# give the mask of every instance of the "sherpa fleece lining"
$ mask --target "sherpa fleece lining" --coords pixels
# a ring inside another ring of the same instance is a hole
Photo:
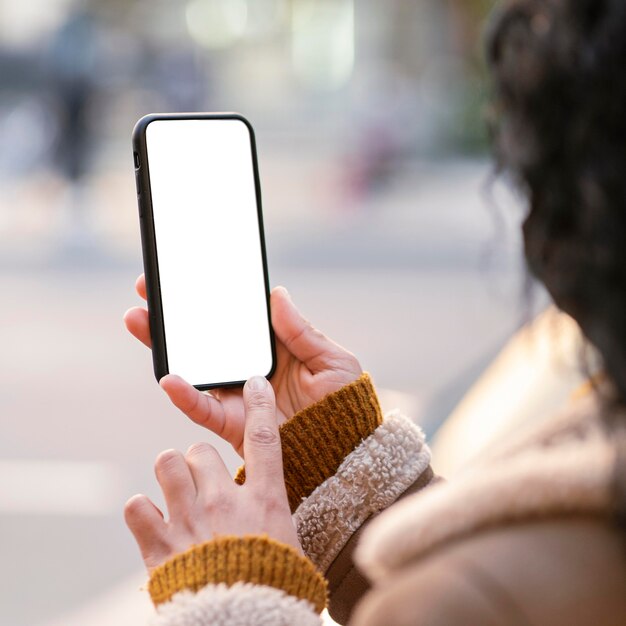
[[[314,610],[312,604],[305,600],[298,599],[272,587],[247,583],[237,583],[229,587],[222,583],[208,585],[197,592],[183,591],[175,594],[170,602],[159,605],[157,612],[150,622],[150,626],[322,626],[322,620]]]
[[[325,572],[352,535],[372,515],[390,506],[421,474],[430,465],[430,451],[424,442],[424,434],[412,421],[397,413],[391,413],[380,426],[342,461],[335,475],[323,482],[297,509],[294,516],[300,542],[305,553],[321,571]]]

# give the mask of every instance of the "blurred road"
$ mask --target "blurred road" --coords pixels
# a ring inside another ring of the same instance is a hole
[[[2,213],[5,246],[0,255],[0,333],[2,368],[0,443],[0,549],[4,565],[0,577],[1,623],[10,626],[39,626],[68,614],[141,570],[139,556],[122,522],[123,501],[140,490],[158,499],[151,466],[158,451],[169,447],[185,448],[195,441],[212,437],[173,411],[153,379],[149,352],[126,335],[120,319],[125,309],[139,302],[133,291],[134,279],[141,270],[135,213],[128,200],[130,185],[125,181],[121,189],[112,186],[107,202],[96,202],[90,219],[100,225],[94,234],[72,234],[58,226],[62,218],[42,215],[50,227],[25,226],[18,216]],[[295,217],[287,209],[294,199],[284,192],[280,198],[271,181],[264,193],[271,283],[286,285],[305,314],[325,332],[356,353],[379,386],[412,394],[421,408],[419,419],[429,432],[483,366],[524,318],[515,219],[507,217],[501,225],[486,208],[481,189],[489,168],[483,163],[458,163],[407,172],[393,190],[334,220],[310,206]],[[234,454],[221,445],[232,469],[239,464]],[[121,617],[115,623],[121,626],[135,622]]]

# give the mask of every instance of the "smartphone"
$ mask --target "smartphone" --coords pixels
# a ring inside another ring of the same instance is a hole
[[[238,113],[151,114],[140,119],[135,126],[132,138],[154,370],[157,381],[170,372],[179,375],[200,390],[241,385],[252,375],[272,376],[275,366],[275,343],[270,319],[268,275],[262,215],[260,186],[254,134],[251,124]]]

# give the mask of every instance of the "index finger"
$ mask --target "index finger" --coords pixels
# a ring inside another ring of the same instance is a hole
[[[282,460],[282,452],[276,415],[275,398],[273,388],[264,377],[256,376],[249,379],[243,389],[244,404],[246,416],[244,436],[244,458],[246,466],[246,484],[251,483],[263,484],[268,488],[275,486],[283,486],[284,482]]]

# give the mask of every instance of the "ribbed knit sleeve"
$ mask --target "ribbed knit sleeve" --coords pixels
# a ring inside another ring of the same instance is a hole
[[[278,589],[295,598],[307,601],[320,613],[326,606],[326,582],[311,562],[294,548],[265,537],[251,535],[243,537],[221,537],[191,548],[185,552],[177,555],[152,571],[148,588],[155,606],[171,601],[176,594],[182,591],[196,592],[208,585],[225,584],[228,588],[238,583],[249,583]]]
[[[359,379],[328,395],[320,401],[295,414],[292,418],[280,427],[286,488],[292,512],[320,485],[334,474],[347,456],[359,446],[361,442],[372,434],[383,421],[381,409],[370,376],[365,372]],[[234,480],[239,484],[245,483],[245,469],[241,467]]]

